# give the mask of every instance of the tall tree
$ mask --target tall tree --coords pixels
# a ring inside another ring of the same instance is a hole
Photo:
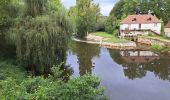
[[[67,13],[65,9],[62,5],[55,5],[61,7],[57,9],[52,9],[54,10],[50,12],[50,11],[46,12],[47,8],[51,7],[51,3],[43,1],[38,0],[32,1],[34,0],[26,0],[25,4],[26,8],[26,12],[28,15],[22,18],[18,18],[14,26],[15,27],[11,29],[12,31],[9,35],[10,39],[14,41],[16,45],[16,50],[17,56],[19,60],[20,61],[28,66],[28,68],[34,68],[37,72],[44,73],[45,71],[49,71],[50,67],[54,64],[59,64],[65,61],[67,44],[67,40],[68,40],[70,35],[68,33],[72,32],[71,31],[71,24],[67,15]],[[31,6],[31,10],[26,7]],[[29,3],[34,3],[32,4]],[[43,7],[48,7],[46,8]]]
[[[93,3],[93,0],[77,0],[77,6],[76,4],[77,10],[77,19],[76,23],[77,29],[77,33],[80,38],[82,38],[87,35],[87,32],[90,32],[94,30],[95,26],[94,26],[97,21],[98,18],[100,14],[100,9],[98,4]]]

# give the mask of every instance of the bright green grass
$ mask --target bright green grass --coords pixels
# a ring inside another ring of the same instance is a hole
[[[96,36],[100,36],[104,38],[106,38],[108,39],[103,41],[106,42],[120,43],[124,43],[129,42],[129,41],[125,39],[121,39],[117,37],[112,34],[108,34],[107,32],[94,32],[96,33],[91,33]]]
[[[170,42],[170,38],[166,38],[161,36],[156,35],[148,36],[149,35],[145,35],[140,37],[145,38],[155,39],[165,42]]]

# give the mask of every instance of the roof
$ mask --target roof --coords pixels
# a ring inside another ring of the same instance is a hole
[[[165,28],[170,28],[170,21],[166,24]]]
[[[155,16],[147,14],[148,15],[144,14],[146,15],[128,15],[125,19],[121,21],[121,24],[130,24],[134,23],[135,25],[135,23],[139,24],[143,24],[154,23],[160,23],[161,21]]]

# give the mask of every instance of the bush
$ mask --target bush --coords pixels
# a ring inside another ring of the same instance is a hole
[[[153,34],[151,33],[149,33],[148,36],[153,36]]]
[[[0,73],[0,80],[5,80],[9,78],[15,79],[19,80],[18,81],[23,79],[25,75],[23,72],[21,72],[20,66],[17,66],[10,63],[14,63],[12,61],[8,60],[8,64],[7,62],[0,59],[0,70],[1,68]]]
[[[75,78],[74,77],[67,81],[69,82],[66,83],[64,82],[58,78],[56,77],[60,75],[58,74],[54,74],[54,76],[50,75],[46,78],[42,77],[29,77],[22,80],[24,81],[18,82],[17,79],[12,78],[8,78],[4,80],[0,80],[0,98],[3,100],[5,99],[10,100],[16,100],[14,99],[21,100],[103,100],[107,98],[103,95],[103,88],[99,88],[100,81],[99,78],[89,75],[87,75]],[[60,69],[56,68],[51,69],[56,73],[60,71],[58,70]]]

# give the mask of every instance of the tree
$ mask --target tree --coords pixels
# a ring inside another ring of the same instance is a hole
[[[17,0],[1,0],[0,3],[0,36],[1,38],[5,36],[4,35],[9,28],[10,28],[14,18],[16,18],[19,12],[19,7],[18,2],[15,1]]]
[[[48,73],[50,67],[48,66],[52,66],[54,64],[59,64],[65,61],[66,54],[67,42],[68,41],[70,36],[69,33],[72,31],[71,24],[67,15],[67,13],[65,9],[60,5],[55,5],[57,6],[61,6],[57,9],[53,9],[53,11],[46,13],[45,14],[46,10],[50,6],[49,2],[41,1],[38,0],[34,1],[30,0],[26,0],[25,5],[27,5],[26,8],[26,14],[29,14],[28,15],[17,19],[15,23],[13,28],[11,28],[11,32],[8,35],[9,39],[14,41],[13,42],[15,43],[16,47],[16,51],[18,60],[24,64],[30,69],[34,70],[39,73]],[[29,10],[28,8],[29,6],[33,7]]]
[[[110,16],[114,15],[117,19],[121,19],[122,14],[123,15],[127,15],[126,16],[130,14],[148,14],[148,11],[151,11],[153,15],[155,15],[160,19],[162,19],[165,24],[170,18],[170,13],[169,15],[170,9],[170,1],[168,0],[119,0],[115,5],[111,11],[110,14]]]
[[[69,18],[70,17],[73,29],[73,32],[76,33],[77,31],[76,26],[77,28],[76,24],[77,16],[77,10],[76,6],[74,6],[70,8],[68,14]]]
[[[112,34],[114,30],[113,22],[114,20],[114,16],[109,16],[106,21],[105,24],[105,31],[109,33],[110,34]]]
[[[107,16],[100,16],[98,19],[96,24],[95,25],[95,30],[93,31],[105,31],[105,23],[107,19]]]
[[[95,28],[95,26],[94,26],[97,21],[99,14],[100,16],[100,12],[99,5],[94,3],[93,4],[93,0],[77,0],[77,6],[76,4],[77,10],[77,19],[76,23],[77,29],[77,33],[78,37],[82,38],[88,34],[86,33],[93,31]]]

